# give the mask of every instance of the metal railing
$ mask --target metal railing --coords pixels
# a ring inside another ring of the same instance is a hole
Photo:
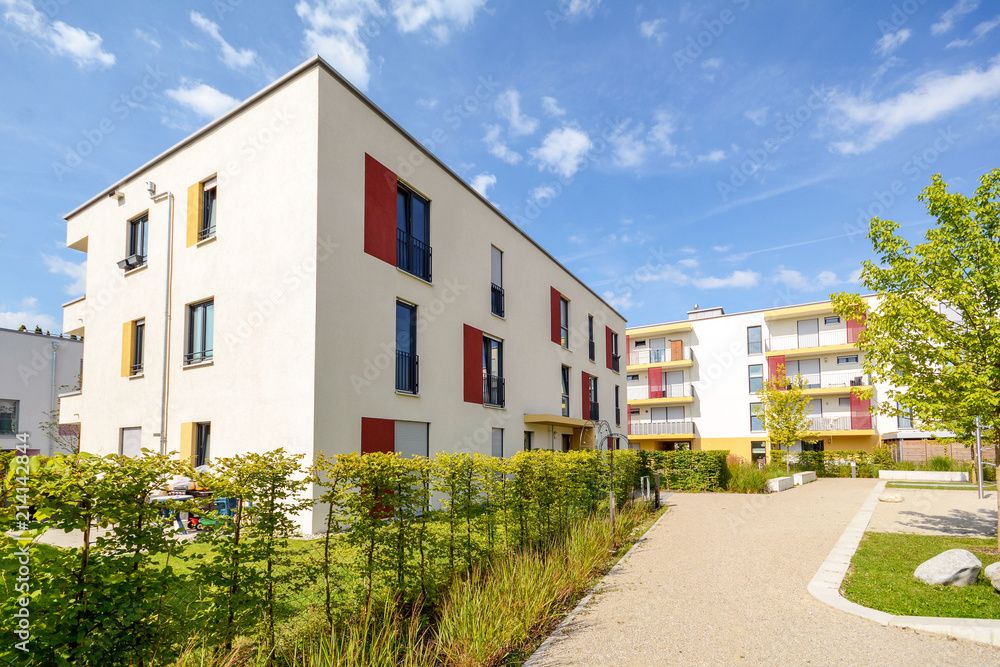
[[[500,317],[504,317],[505,310],[504,297],[504,289],[493,282],[491,286],[492,293],[491,304],[492,313]]]
[[[869,375],[853,371],[842,371],[823,373],[813,373],[801,374],[806,383],[804,388],[809,389],[826,388],[845,388],[867,386],[871,384]],[[789,379],[788,387],[791,388],[791,378],[787,378]]]
[[[832,417],[813,416],[807,418],[808,424],[807,429],[810,431],[841,431],[852,430],[852,420],[850,416]]]
[[[132,376],[139,375],[143,374],[143,363],[139,362],[130,366],[130,375]]]
[[[682,348],[682,352],[679,359],[672,358],[670,349],[646,349],[634,350],[629,353],[629,358],[628,363],[631,365],[638,365],[664,363],[672,361],[691,359],[691,351],[690,347],[686,346]]]
[[[198,236],[198,241],[214,236],[216,232],[216,227],[214,224],[210,226],[204,226],[199,229]]]
[[[202,362],[212,360],[213,356],[213,349],[208,349],[206,350],[186,352],[184,356],[184,364],[188,365]]]
[[[676,398],[688,396],[693,396],[693,388],[691,383],[680,383],[678,384],[664,384],[659,387],[662,398]],[[651,398],[650,387],[644,386],[632,386],[627,388],[627,394],[628,400],[643,400]],[[655,386],[651,389],[658,389]]]
[[[432,250],[430,246],[403,230],[397,229],[397,267],[409,273],[426,281],[431,282],[432,256]]]
[[[848,341],[846,328],[821,331],[817,334],[808,334],[804,335],[794,334],[771,336],[767,337],[767,351],[780,351],[793,349],[839,345],[846,345]]]
[[[396,355],[395,386],[397,391],[414,394],[418,393],[419,386],[418,382],[419,374],[419,360],[418,355],[403,351],[397,350]]]
[[[631,425],[632,428],[631,435],[685,435],[689,434],[693,435],[695,431],[693,421],[687,420],[669,420],[667,421],[639,422],[633,421]]]
[[[484,374],[484,404],[495,407],[505,407],[505,379],[500,376]]]

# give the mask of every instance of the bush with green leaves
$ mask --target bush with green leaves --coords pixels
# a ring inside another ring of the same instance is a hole
[[[661,485],[666,488],[683,491],[723,491],[729,474],[727,464],[728,450],[697,450],[695,451],[659,451],[650,453],[651,463],[664,477],[661,481]]]

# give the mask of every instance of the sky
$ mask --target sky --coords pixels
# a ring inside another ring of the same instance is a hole
[[[612,2],[608,0],[331,0],[96,3],[79,0],[0,0],[0,327],[61,328],[61,305],[85,293],[85,254],[65,248],[65,214],[317,53],[628,319],[631,326],[684,319],[691,308],[722,306],[727,313],[821,300],[838,291],[865,291],[857,281],[861,262],[874,257],[866,233],[871,216],[894,220],[908,239],[918,242],[933,222],[917,197],[938,172],[951,189],[971,196],[983,174],[1000,166],[1000,7],[996,0],[721,0],[714,2]]]

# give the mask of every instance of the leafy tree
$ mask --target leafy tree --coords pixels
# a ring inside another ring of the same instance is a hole
[[[810,400],[803,392],[807,382],[801,375],[797,375],[790,382],[786,376],[784,364],[778,364],[775,377],[768,379],[757,393],[760,404],[754,407],[754,413],[761,421],[768,434],[770,442],[785,447],[787,453],[792,443],[806,436],[809,430],[808,411]],[[790,471],[790,460],[786,455],[786,471]]]
[[[949,192],[939,173],[918,198],[938,222],[925,234],[925,242],[913,246],[897,233],[898,223],[873,217],[868,234],[878,260],[863,262],[861,284],[877,296],[871,304],[856,294],[833,294],[836,312],[842,316],[865,320],[867,326],[857,342],[865,353],[864,368],[875,381],[890,384],[877,410],[890,416],[910,411],[926,427],[949,430],[967,444],[974,438],[976,416],[992,431],[992,442],[1000,455],[1000,168],[984,175],[974,197]]]

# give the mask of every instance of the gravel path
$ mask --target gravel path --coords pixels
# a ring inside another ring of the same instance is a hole
[[[979,500],[977,490],[948,489],[887,488],[885,494],[900,495],[904,500],[900,503],[879,503],[868,527],[869,531],[936,535],[997,537],[997,490],[985,491],[983,500]]]
[[[558,665],[907,665],[1000,665],[1000,648],[883,626],[830,608],[808,594],[807,585],[873,488],[875,480],[822,479],[817,482],[774,495],[676,494],[669,498],[670,511],[617,573],[609,576],[606,587],[532,665]]]

